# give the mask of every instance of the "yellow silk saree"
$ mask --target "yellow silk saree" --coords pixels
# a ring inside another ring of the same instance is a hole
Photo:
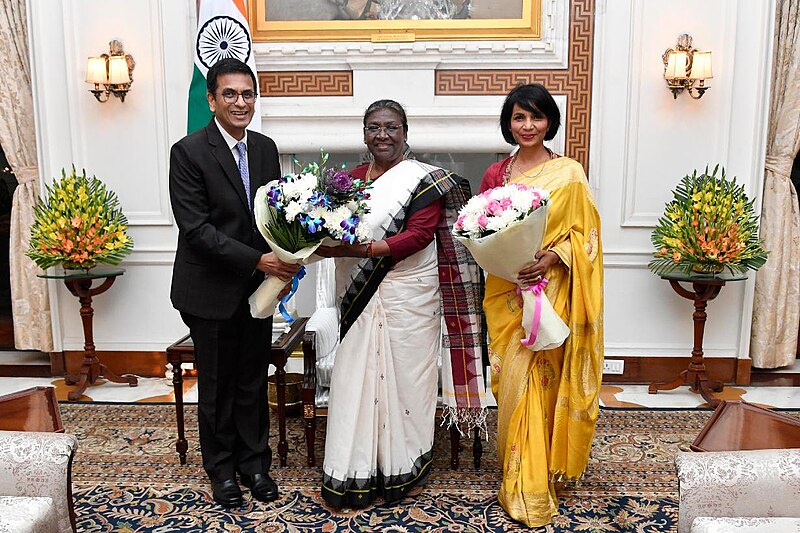
[[[532,527],[548,524],[558,511],[555,483],[579,480],[586,469],[599,408],[599,389],[602,377],[603,343],[603,276],[600,220],[581,165],[565,156],[545,162],[513,181],[550,190],[551,203],[544,245],[558,254],[562,262],[548,271],[546,294],[556,311],[569,327],[570,333],[564,345],[552,350],[533,352],[520,343],[524,335],[521,323],[522,311],[516,285],[491,275],[487,277],[484,304],[489,334],[493,392],[498,404],[498,452],[504,478],[497,498],[511,517]]]

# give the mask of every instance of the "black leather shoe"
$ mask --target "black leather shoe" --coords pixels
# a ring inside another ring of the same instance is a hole
[[[242,493],[235,479],[231,478],[217,481],[212,480],[212,492],[214,501],[223,506],[228,507],[238,507],[242,505]]]
[[[263,502],[271,502],[277,500],[279,496],[278,487],[274,480],[266,473],[260,473],[251,475],[241,474],[242,483],[251,490],[252,496],[256,499]]]

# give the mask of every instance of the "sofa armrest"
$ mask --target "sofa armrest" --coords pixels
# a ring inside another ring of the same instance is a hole
[[[800,449],[765,450],[710,452],[678,452],[675,461],[679,483],[679,533],[689,532],[692,521],[696,516],[717,517],[769,517],[773,516],[800,517]]]
[[[793,532],[800,531],[800,519],[796,518],[782,517],[750,517],[728,518],[696,517],[693,522],[690,533],[766,533]]]
[[[71,470],[72,460],[77,449],[77,440],[74,435],[57,433],[0,431],[0,495],[6,496],[49,497],[53,500],[58,517],[60,531],[75,531],[71,481]]]

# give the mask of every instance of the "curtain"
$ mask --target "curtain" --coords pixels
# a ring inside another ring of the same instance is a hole
[[[34,217],[33,208],[39,196],[39,180],[28,47],[25,0],[4,0],[0,5],[0,142],[19,184],[14,193],[12,204],[10,241],[10,262],[11,290],[15,343],[16,349],[32,349],[48,352],[53,350],[50,310],[46,281],[35,276],[39,273],[38,267],[23,254],[29,246],[30,230]]]
[[[800,3],[795,0],[778,0],[777,4],[770,113],[760,233],[770,254],[766,265],[757,273],[751,341],[752,366],[760,368],[775,368],[793,364],[795,360],[800,312],[800,212],[798,208],[797,193],[790,180],[793,161],[800,148],[800,53]]]

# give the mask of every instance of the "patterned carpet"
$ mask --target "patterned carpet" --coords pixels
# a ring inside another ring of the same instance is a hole
[[[174,405],[132,404],[61,404],[62,415],[68,431],[79,436],[79,449],[72,471],[79,531],[245,531],[268,532],[293,531],[522,531],[520,525],[508,518],[494,497],[500,474],[496,458],[494,437],[485,445],[481,471],[473,469],[471,443],[464,442],[459,471],[449,469],[449,433],[438,428],[434,467],[428,484],[420,496],[392,504],[379,504],[365,510],[337,512],[325,506],[319,495],[320,470],[305,467],[305,445],[301,418],[288,419],[289,466],[273,468],[272,473],[281,488],[282,498],[270,506],[247,498],[243,507],[234,511],[222,509],[210,500],[210,489],[201,466],[194,405],[186,405],[187,434],[190,444],[187,466],[181,466],[174,450],[175,418]],[[601,414],[589,469],[581,485],[562,491],[560,513],[552,525],[537,531],[570,532],[661,532],[674,530],[677,517],[677,485],[672,459],[678,449],[686,449],[712,412],[703,410],[605,410]],[[325,419],[319,421],[317,435],[317,459],[321,465]],[[272,436],[271,447],[277,450],[277,435]],[[495,423],[493,411],[489,428]]]

